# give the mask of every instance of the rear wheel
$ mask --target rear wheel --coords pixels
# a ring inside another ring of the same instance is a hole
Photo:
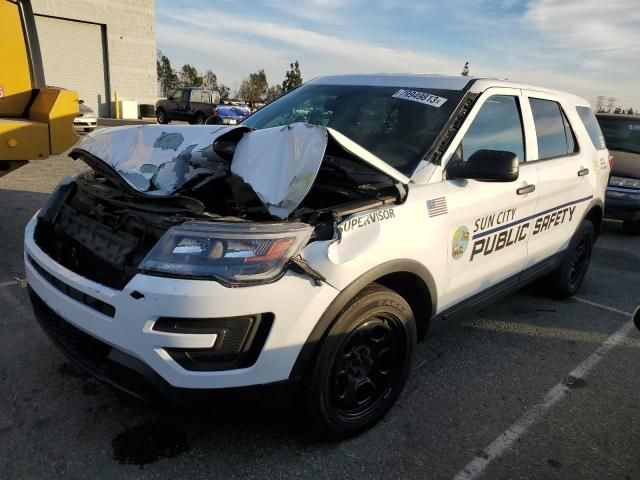
[[[571,241],[565,257],[561,265],[554,271],[540,282],[547,294],[554,298],[567,298],[577,293],[585,277],[590,262],[594,241],[595,243],[595,231],[592,223],[588,220],[584,220],[575,234]]]
[[[393,405],[403,389],[409,374],[413,349],[416,341],[416,333],[414,317],[410,307],[404,299],[392,290],[373,283],[366,288],[345,307],[327,334],[316,359],[306,378],[304,392],[306,408],[304,412],[313,429],[325,438],[332,439],[348,438],[369,428],[382,418]]]
[[[633,235],[640,235],[640,221],[630,221],[628,220],[623,222],[623,231],[628,234]]]
[[[158,108],[156,112],[156,116],[158,124],[168,124],[169,120],[164,109],[162,108]]]
[[[199,125],[204,125],[205,123],[205,118],[203,114],[202,113],[198,113],[195,118],[194,123],[194,124]]]

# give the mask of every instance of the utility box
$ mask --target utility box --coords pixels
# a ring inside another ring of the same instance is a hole
[[[120,100],[120,113],[121,119],[138,119],[138,102],[136,101]]]

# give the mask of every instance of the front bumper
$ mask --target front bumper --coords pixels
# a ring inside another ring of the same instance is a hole
[[[636,190],[616,187],[608,187],[606,192],[605,213],[605,217],[619,220],[632,221],[640,221],[640,191]]]
[[[212,281],[174,279],[137,274],[122,291],[105,287],[80,276],[53,261],[37,246],[33,238],[36,221],[35,217],[28,224],[25,231],[25,265],[27,281],[35,296],[54,314],[81,332],[114,350],[117,354],[132,359],[139,365],[144,365],[170,386],[183,389],[218,389],[261,385],[287,380],[300,351],[319,318],[339,292],[327,283],[318,286],[306,277],[289,272],[275,283],[251,287],[229,288]],[[273,323],[262,349],[254,363],[249,367],[218,371],[195,371],[185,369],[170,356],[167,349],[196,349],[211,348],[216,340],[215,335],[195,333],[177,333],[152,330],[157,319],[167,317],[197,319],[240,317],[260,313],[273,313]],[[36,308],[36,313],[41,316],[45,310]]]
[[[97,126],[97,118],[93,117],[76,117],[74,120],[74,128],[77,129],[92,128],[96,128]]]

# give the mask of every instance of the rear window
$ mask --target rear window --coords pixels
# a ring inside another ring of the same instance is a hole
[[[619,118],[611,117],[597,117],[602,130],[607,147],[612,150],[623,151],[634,153],[640,153],[640,118],[637,120],[623,117]]]
[[[554,101],[530,98],[530,102],[535,124],[538,147],[538,157],[540,160],[570,155],[578,151],[577,143],[570,125],[559,104]]]
[[[583,123],[594,146],[598,150],[606,148],[604,137],[597,119],[593,111],[590,107],[578,106],[576,108],[577,112]]]

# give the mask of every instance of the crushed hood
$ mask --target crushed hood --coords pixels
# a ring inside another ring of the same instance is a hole
[[[287,218],[302,201],[311,189],[321,165],[330,138],[339,144],[343,149],[363,162],[399,182],[406,184],[410,182],[409,178],[345,136],[331,128],[303,123],[292,124],[260,130],[252,130],[242,125],[230,126],[179,126],[151,125],[118,127],[99,130],[85,137],[73,151],[71,155],[89,154],[91,166],[98,169],[103,165],[123,179],[133,189],[146,194],[164,196],[173,194],[193,178],[205,175],[219,177],[228,175],[229,163],[214,151],[213,144],[224,135],[239,129],[244,133],[236,145],[231,162],[231,173],[240,177],[251,186],[272,215],[279,218]]]

